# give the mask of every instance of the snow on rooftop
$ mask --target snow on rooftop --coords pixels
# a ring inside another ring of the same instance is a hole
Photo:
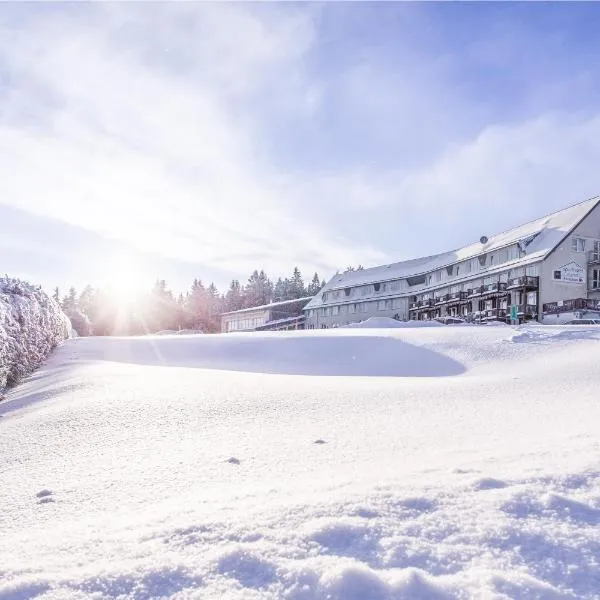
[[[289,300],[274,302],[268,304],[245,308],[240,310],[221,313],[221,316],[227,315],[240,314],[242,313],[260,310],[267,310],[267,309],[300,303],[303,301],[307,302],[313,298],[311,296]]]
[[[358,271],[352,271],[335,275],[327,284],[323,291],[352,285],[353,286],[397,278],[404,278],[429,272],[515,243],[522,242],[528,260],[543,257],[557,245],[600,200],[596,197],[495,235],[488,236],[488,240],[484,245],[479,241],[456,250],[426,257],[379,266]],[[306,308],[321,304],[317,297]]]
[[[597,600],[598,596],[600,500],[600,419],[598,353],[600,327],[448,327],[409,329],[346,329],[288,333],[122,338],[81,338],[64,343],[49,363],[0,402],[0,597],[5,599],[186,598],[237,600],[354,600],[517,598]]]

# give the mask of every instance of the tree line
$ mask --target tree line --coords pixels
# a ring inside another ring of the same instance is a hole
[[[165,280],[157,280],[150,291],[134,299],[120,296],[119,291],[85,286],[79,294],[73,286],[65,296],[61,296],[59,288],[55,288],[53,298],[60,305],[79,335],[135,335],[170,330],[192,329],[207,332],[220,332],[219,314],[226,312],[263,305],[272,302],[291,300],[314,295],[320,291],[325,284],[315,272],[310,283],[306,284],[298,267],[294,267],[291,277],[278,278],[274,283],[263,270],[255,270],[243,286],[239,280],[232,280],[226,293],[220,293],[213,282],[206,287],[200,279],[195,279],[188,291],[177,296],[169,289]]]

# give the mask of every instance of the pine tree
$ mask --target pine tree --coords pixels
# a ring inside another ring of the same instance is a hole
[[[225,296],[225,311],[227,312],[239,310],[243,307],[244,303],[243,293],[240,284],[238,280],[232,280],[229,288]]]
[[[272,298],[274,302],[278,302],[284,300],[286,295],[286,288],[282,279],[279,277],[273,288],[273,298]]]
[[[259,273],[256,269],[250,277],[244,291],[244,303],[245,307],[249,307],[260,306],[269,303],[272,296],[273,286],[271,282],[263,270]]]
[[[308,285],[307,290],[307,295],[312,296],[316,295],[322,287],[318,274],[315,272],[310,284]]]
[[[306,291],[301,273],[298,267],[296,266],[293,271],[292,277],[290,281],[290,287],[288,295],[291,297],[288,299],[294,299],[301,298],[306,296]]]
[[[59,288],[57,287],[55,287],[52,297],[59,306],[60,306],[61,302],[60,299],[60,295]]]
[[[75,288],[71,287],[67,296],[64,297],[62,301],[62,308],[64,312],[70,311],[74,311],[77,307],[77,294]]]
[[[191,327],[195,329],[206,329],[209,320],[208,295],[206,290],[200,279],[194,279],[187,303],[191,321]]]

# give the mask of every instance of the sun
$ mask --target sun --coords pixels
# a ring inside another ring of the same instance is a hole
[[[148,282],[144,277],[144,272],[140,263],[128,256],[121,256],[109,262],[110,267],[104,277],[107,290],[115,302],[122,306],[130,306],[138,303],[143,294],[147,292]]]

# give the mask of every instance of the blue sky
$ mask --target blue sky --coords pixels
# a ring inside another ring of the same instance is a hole
[[[349,264],[374,265],[450,249],[600,193],[600,42],[594,28],[600,16],[600,5],[589,3],[381,3],[195,4],[0,4],[0,271],[30,279],[46,287],[131,282],[132,286],[149,287],[155,277],[163,277],[179,292],[196,276],[225,288],[231,278],[245,279],[254,268],[265,268],[270,275],[286,274],[297,263],[306,275],[316,270],[326,278]]]

